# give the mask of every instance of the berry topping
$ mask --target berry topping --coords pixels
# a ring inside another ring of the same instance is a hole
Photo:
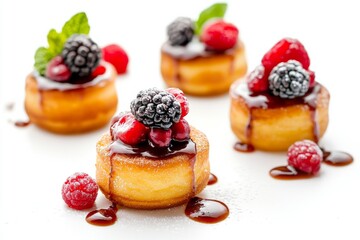
[[[319,172],[321,163],[323,156],[321,149],[319,148],[317,144],[309,140],[302,140],[304,141],[299,141],[290,146],[287,153],[288,159],[288,164],[293,167],[304,172],[308,173],[315,174]]]
[[[136,145],[146,139],[149,129],[140,122],[135,119],[133,115],[129,112],[128,113],[124,113],[120,115],[117,119],[117,120],[111,127],[111,132],[113,139],[117,139],[128,145]]]
[[[189,105],[187,99],[184,94],[183,91],[177,88],[169,88],[165,90],[170,93],[171,93],[180,104],[181,106],[181,118],[185,117],[188,114],[189,110]]]
[[[172,133],[172,137],[174,140],[181,141],[188,140],[190,137],[190,127],[188,123],[185,119],[181,119],[178,123],[173,124],[172,129],[171,127]]]
[[[102,56],[104,60],[110,63],[115,67],[118,74],[124,74],[127,70],[127,68],[129,60],[128,56],[124,49],[120,47],[121,46],[115,44],[111,44],[102,48]]]
[[[91,208],[94,204],[98,191],[98,186],[94,180],[86,173],[76,173],[66,179],[62,187],[62,197],[66,204],[71,208],[80,210],[82,209]]]
[[[308,70],[310,80],[309,82],[309,86],[310,88],[314,87],[316,82],[315,81],[315,72],[314,72],[310,70]]]
[[[165,129],[169,129],[172,125],[180,120],[181,114],[181,104],[177,101],[173,95],[165,91],[162,91],[155,88],[151,88],[149,89],[140,91],[137,95],[136,99],[132,100],[130,107],[132,113],[138,121],[142,122],[146,126]]]
[[[192,39],[194,34],[194,26],[193,22],[190,18],[180,17],[173,21],[167,28],[167,33],[170,44],[174,46],[184,46],[188,44]]]
[[[94,78],[105,73],[106,72],[106,68],[102,65],[99,65],[99,66],[95,68],[96,69],[92,72],[91,76]]]
[[[262,65],[258,65],[247,77],[247,81],[248,87],[252,92],[260,92],[267,91],[269,87],[268,74],[265,74],[265,69]]]
[[[92,72],[98,65],[101,58],[101,51],[97,44],[92,41],[87,35],[81,34],[73,34],[66,42],[63,49],[61,54],[64,60],[66,65],[70,68],[70,70],[74,76],[83,77],[89,76]]]
[[[235,46],[237,42],[239,30],[232,24],[222,21],[218,21],[216,22],[208,25],[204,27],[204,29],[200,37],[201,41],[205,43],[205,44],[209,49],[214,50],[223,51],[231,48]]]
[[[308,70],[310,63],[310,59],[303,45],[297,39],[286,38],[281,40],[277,43],[263,56],[262,60],[262,64],[269,72],[278,64],[282,62],[286,62],[289,60],[295,60],[299,61],[302,65],[304,69]]]
[[[46,68],[45,76],[50,79],[55,81],[62,82],[67,81],[70,79],[71,73],[68,67],[65,65],[61,56],[56,56],[49,62]]]
[[[169,146],[171,141],[172,131],[171,129],[167,129],[167,130],[159,128],[151,128],[149,135],[149,139],[152,144],[156,147],[165,147]]]
[[[309,88],[309,74],[301,65],[298,61],[292,60],[287,61],[289,62],[284,62],[280,63],[275,67],[273,69],[270,74],[269,79],[269,87],[273,94],[282,98],[293,98],[305,95]]]

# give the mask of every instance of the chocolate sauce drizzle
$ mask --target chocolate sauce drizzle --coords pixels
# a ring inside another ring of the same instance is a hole
[[[253,145],[239,142],[236,142],[233,147],[236,151],[249,153],[250,152],[254,152],[255,150],[254,146]]]
[[[117,219],[117,215],[116,214],[118,210],[118,209],[115,203],[113,203],[109,208],[105,209],[99,209],[89,212],[85,218],[88,223],[93,225],[100,226],[107,226],[111,225],[115,223]]]
[[[249,119],[245,131],[248,143],[251,145],[252,125],[252,109],[260,108],[265,109],[272,109],[291,106],[298,105],[306,104],[311,112],[311,120],[313,124],[313,138],[315,142],[318,142],[320,136],[319,126],[317,120],[317,99],[321,89],[321,85],[318,83],[312,88],[303,96],[292,99],[284,99],[273,95],[269,92],[254,93],[250,92],[245,82],[240,82],[232,88],[231,93],[233,97],[241,96],[245,101],[249,111]]]
[[[308,178],[312,177],[314,175],[307,173],[303,172],[294,168],[294,167],[288,165],[286,166],[282,166],[276,167],[270,170],[269,172],[270,176],[276,179],[285,180],[301,179]],[[339,151],[328,151],[324,149],[321,149],[323,153],[323,157],[322,162],[328,165],[335,166],[343,166],[351,164],[353,161],[353,157],[349,154],[345,152]]]
[[[208,183],[207,185],[212,185],[216,183],[217,183],[218,179],[217,176],[212,173],[210,173]]]
[[[194,197],[190,199],[190,200],[187,204],[185,211],[185,215],[191,219],[198,222],[205,223],[216,223],[222,221],[228,217],[229,213],[229,209],[223,202],[216,200],[209,199],[205,199],[198,197]]]

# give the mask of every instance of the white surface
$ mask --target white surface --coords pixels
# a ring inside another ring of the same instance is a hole
[[[175,18],[182,15],[195,18],[200,11],[214,1],[102,1],[88,0],[38,1],[19,1],[1,0],[0,104],[1,208],[1,239],[126,239],[209,239],[218,238],[230,233],[235,239],[359,239],[358,216],[360,211],[359,162],[360,151],[358,146],[359,124],[358,104],[359,88],[359,61],[360,49],[359,27],[360,17],[355,0],[331,1],[255,1],[229,1],[227,19],[239,26],[241,36],[246,45],[250,70],[256,66],[265,52],[282,37],[288,36],[300,39],[306,47],[311,57],[311,68],[316,72],[317,80],[327,86],[331,93],[330,124],[327,133],[320,143],[330,149],[337,149],[349,152],[356,158],[354,164],[340,169],[323,165],[319,177],[298,181],[277,181],[268,176],[268,169],[286,162],[285,154],[260,152],[245,154],[235,152],[232,148],[235,138],[230,130],[228,116],[229,100],[227,96],[211,98],[189,98],[191,108],[188,120],[207,134],[211,145],[210,156],[211,170],[220,179],[216,185],[208,186],[202,195],[224,201],[230,208],[230,217],[219,224],[209,225],[190,221],[183,213],[184,206],[167,210],[155,211],[144,211],[120,209],[116,224],[109,227],[97,227],[87,224],[84,219],[87,211],[74,211],[66,207],[61,198],[61,186],[66,177],[77,171],[83,171],[95,176],[95,142],[107,128],[77,136],[60,136],[45,132],[33,126],[19,129],[8,123],[11,113],[5,111],[5,104],[16,101],[18,110],[22,108],[25,76],[32,70],[33,56],[37,47],[46,44],[46,35],[50,28],[60,29],[64,21],[78,11],[86,11],[90,21],[92,38],[102,46],[114,42],[121,44],[128,51],[130,58],[130,67],[127,76],[118,78],[119,111],[128,109],[130,101],[141,88],[156,86],[164,87],[159,72],[159,49],[165,38],[165,27]],[[96,207],[106,207],[110,205],[100,192]]]

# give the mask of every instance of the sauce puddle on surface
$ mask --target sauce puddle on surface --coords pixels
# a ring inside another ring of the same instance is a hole
[[[88,223],[97,226],[109,226],[114,224],[117,220],[117,216],[116,214],[118,210],[117,206],[113,203],[109,208],[105,209],[99,209],[89,212],[85,218]]]
[[[216,200],[209,199],[205,199],[198,197],[192,197],[188,203],[187,203],[185,211],[185,215],[191,219],[198,222],[211,224],[216,223],[217,223],[224,220],[228,217],[229,213],[229,209],[223,202]]]

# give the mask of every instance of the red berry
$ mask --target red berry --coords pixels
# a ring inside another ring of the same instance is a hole
[[[234,47],[237,42],[239,32],[236,26],[232,25],[234,24],[227,23],[223,21],[218,21],[216,22],[208,25],[204,27],[204,29],[200,37],[201,41],[205,43],[205,44],[209,49],[223,51],[231,48]]]
[[[151,142],[155,147],[166,147],[170,145],[171,140],[172,130],[170,129],[164,130],[166,129],[156,128],[151,128],[149,135],[149,139]]]
[[[188,123],[185,119],[181,119],[178,123],[174,123],[171,128],[172,132],[172,138],[175,140],[181,141],[188,140],[190,137],[190,127]]]
[[[62,187],[62,197],[66,204],[71,208],[80,210],[82,209],[91,208],[94,204],[98,191],[98,186],[94,180],[86,173],[76,173],[66,179]]]
[[[308,70],[310,63],[310,59],[303,45],[297,39],[286,38],[281,40],[277,43],[263,56],[262,60],[262,64],[269,73],[272,69],[281,62],[286,62],[289,60],[295,60],[299,61],[302,65],[304,69]]]
[[[106,68],[102,65],[99,65],[99,66],[95,68],[95,69],[92,73],[91,75],[93,79],[94,78],[105,73],[106,72]]]
[[[181,106],[181,118],[185,117],[188,114],[189,110],[189,106],[187,98],[184,95],[183,91],[177,88],[169,88],[165,90],[172,94],[180,104]]]
[[[127,67],[129,60],[128,56],[124,49],[119,46],[120,45],[115,44],[111,44],[102,48],[102,56],[104,60],[110,63],[115,67],[118,74],[122,74],[126,72],[127,71]]]
[[[270,74],[266,72],[264,67],[262,65],[258,65],[247,77],[247,81],[248,87],[252,92],[262,92],[268,90],[269,86],[268,75]]]
[[[52,80],[62,82],[66,81],[70,79],[71,73],[70,69],[64,64],[63,59],[61,56],[55,56],[47,65],[45,75],[48,78]]]
[[[308,71],[310,78],[309,86],[310,88],[315,86],[315,82],[316,84],[315,79],[315,72],[314,72],[310,70],[308,70]]]
[[[297,169],[307,173],[316,174],[320,169],[321,162],[323,157],[323,153],[317,144],[309,140],[302,140],[304,141],[299,141],[290,146],[287,153],[288,159],[288,164],[292,166]]]
[[[113,124],[111,128],[113,138],[119,140],[126,144],[131,145],[135,145],[145,140],[148,132],[148,128],[140,122],[136,120],[134,116],[129,112],[125,113],[119,117],[118,121]]]

